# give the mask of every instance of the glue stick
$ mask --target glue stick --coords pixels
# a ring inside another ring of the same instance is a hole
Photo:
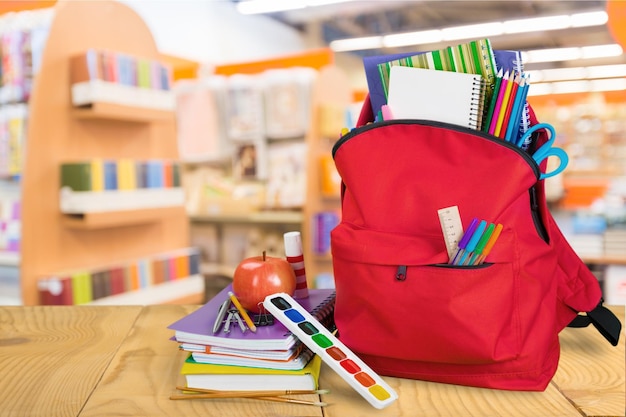
[[[309,297],[305,268],[302,245],[301,232],[295,231],[290,232],[284,233],[284,243],[286,259],[290,264],[295,273],[296,279],[296,288],[293,296],[296,300]]]

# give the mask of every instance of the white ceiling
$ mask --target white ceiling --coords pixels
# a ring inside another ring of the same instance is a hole
[[[605,10],[607,2],[595,0],[565,1],[540,0],[506,1],[430,1],[410,0],[400,1],[370,0],[368,1],[354,1],[271,14],[272,17],[295,27],[304,32],[321,33],[326,43],[336,39],[445,28],[446,27],[515,19],[578,13],[590,11]],[[606,24],[605,26],[589,27],[501,36],[491,39],[494,49],[513,49],[525,51],[538,49],[575,46],[588,46],[615,43]],[[626,63],[626,56],[622,56],[582,62],[564,62],[553,64],[539,64],[526,69],[535,69],[548,67],[614,64]],[[443,43],[391,49],[360,51],[358,55],[372,55],[414,51],[435,50],[451,44]]]

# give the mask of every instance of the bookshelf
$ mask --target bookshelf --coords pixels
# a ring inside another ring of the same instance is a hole
[[[70,58],[91,49],[109,50],[153,60],[160,58],[154,39],[144,21],[129,7],[114,1],[85,2],[61,1],[54,6],[54,16],[30,102],[28,144],[22,186],[22,218],[21,287],[23,303],[30,306],[38,303],[37,281],[40,277],[76,269],[121,262],[187,247],[189,243],[189,224],[183,204],[160,207],[119,207],[104,211],[90,211],[69,214],[61,211],[59,170],[61,163],[95,158],[120,159],[176,159],[178,154],[176,139],[176,121],[174,111],[100,102],[79,108],[73,107],[71,99]],[[129,301],[120,299],[119,303],[136,302],[143,304],[173,302],[198,303],[204,299],[200,276],[169,283],[167,288],[154,288]]]
[[[307,196],[303,210],[303,250],[309,287],[314,287],[316,278],[321,274],[332,274],[332,258],[329,251],[325,253],[319,253],[315,250],[313,242],[314,217],[321,212],[339,212],[341,203],[339,188],[329,190],[325,184],[328,180],[323,173],[324,162],[331,165],[329,169],[334,172],[334,163],[330,160],[332,147],[339,137],[345,119],[345,115],[352,102],[352,91],[349,86],[349,80],[343,71],[334,66],[327,66],[320,69],[318,78],[313,87],[311,125],[306,138],[308,147],[307,172]]]
[[[300,139],[306,144],[306,196],[302,206],[291,210],[268,210],[242,209],[240,204],[236,207],[231,207],[232,202],[222,201],[224,207],[207,213],[192,212],[190,216],[192,241],[195,245],[203,247],[205,262],[202,269],[209,275],[216,271],[215,275],[231,276],[237,262],[246,256],[238,246],[231,248],[227,251],[225,247],[229,228],[241,231],[256,228],[268,231],[280,237],[279,241],[271,240],[281,247],[273,252],[272,256],[284,256],[282,234],[288,231],[301,231],[303,239],[303,248],[307,271],[307,278],[312,289],[315,285],[315,277],[320,274],[332,274],[332,260],[329,251],[321,254],[316,251],[312,241],[314,224],[312,219],[321,212],[331,212],[338,213],[340,205],[339,186],[329,192],[321,180],[323,168],[322,159],[331,164],[331,170],[335,170],[331,157],[331,150],[345,124],[346,114],[352,102],[352,92],[349,81],[342,70],[333,65],[323,65],[317,68],[317,73],[311,87],[309,123],[304,136]],[[189,161],[185,170],[188,174],[203,163]],[[261,71],[264,66],[249,64],[257,71]],[[234,69],[228,68],[227,74],[236,73]],[[248,67],[244,66],[242,71],[246,72]],[[277,249],[270,245],[269,250]]]

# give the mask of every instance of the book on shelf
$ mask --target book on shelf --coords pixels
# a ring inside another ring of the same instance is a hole
[[[276,320],[272,325],[257,326],[256,332],[243,331],[236,325],[231,326],[230,332],[224,332],[222,328],[214,334],[212,330],[216,321],[220,307],[228,298],[228,292],[232,290],[232,284],[228,284],[223,290],[201,307],[193,312],[168,326],[169,329],[174,330],[174,338],[177,342],[207,345],[238,349],[265,350],[287,350],[298,344],[298,339],[283,325]],[[310,289],[308,298],[298,300],[305,309],[323,323],[331,323],[333,314],[335,294],[333,289]],[[253,315],[253,320],[257,317]]]
[[[321,364],[320,356],[314,355],[305,367],[299,370],[281,370],[265,368],[257,368],[238,366],[218,365],[197,363],[190,355],[181,367],[181,373],[186,379],[187,387],[216,390],[235,390],[239,391],[262,390],[317,390]]]
[[[197,248],[189,247],[148,256],[144,258],[125,261],[116,264],[95,266],[91,268],[63,271],[39,277],[37,287],[40,303],[44,305],[73,305],[90,303],[113,296],[147,289],[161,283],[180,281],[199,275],[200,254]]]
[[[171,88],[172,70],[170,66],[159,61],[130,55],[119,52],[106,50],[89,49],[84,52],[70,57],[70,83],[72,87],[72,102],[76,107],[100,101],[129,105],[136,105],[174,110],[174,97],[170,92]]]

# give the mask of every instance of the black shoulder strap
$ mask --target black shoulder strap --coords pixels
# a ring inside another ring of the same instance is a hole
[[[603,305],[603,301],[601,300],[597,307],[584,315],[577,315],[567,327],[586,327],[591,324],[615,347],[618,343],[622,325],[618,318],[608,309]]]

